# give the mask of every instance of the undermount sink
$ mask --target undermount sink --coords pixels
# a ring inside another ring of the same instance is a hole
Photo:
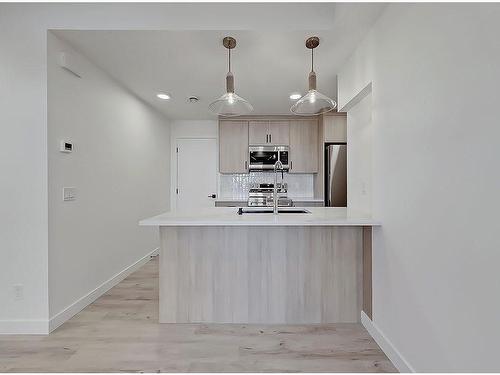
[[[239,208],[237,212],[239,214],[237,215],[248,214],[273,214],[273,208],[257,207],[259,208]],[[281,214],[307,214],[312,212],[302,208],[290,208],[286,207],[288,208],[278,208],[278,213]]]

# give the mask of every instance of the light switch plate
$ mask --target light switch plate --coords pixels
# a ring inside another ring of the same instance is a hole
[[[14,299],[16,300],[20,300],[24,299],[24,285],[22,284],[15,284],[13,285]]]
[[[72,201],[76,200],[76,188],[74,187],[63,187],[63,201]]]

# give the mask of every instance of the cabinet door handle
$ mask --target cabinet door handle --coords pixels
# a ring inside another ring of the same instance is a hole
[[[293,167],[293,163],[291,160],[290,162],[290,169],[291,171]]]
[[[248,169],[247,166],[248,165],[246,160],[245,159],[244,165],[244,169],[247,170]]]
[[[272,143],[272,134],[269,134],[269,142]]]
[[[269,136],[270,135],[266,134],[266,143],[269,143]]]

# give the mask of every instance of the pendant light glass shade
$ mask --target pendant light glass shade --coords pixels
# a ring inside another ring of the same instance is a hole
[[[247,114],[253,111],[252,105],[247,101],[236,94],[231,92],[227,92],[220,97],[209,105],[209,108],[212,112],[224,117],[240,116],[241,115]]]
[[[331,111],[336,108],[337,105],[336,102],[314,89],[310,90],[291,107],[291,112],[297,115],[309,116],[312,115],[319,115]]]
[[[337,102],[316,90],[316,74],[314,71],[314,56],[313,51],[319,44],[319,38],[315,37],[312,37],[306,40],[306,47],[311,49],[312,58],[311,63],[311,71],[309,75],[309,91],[294,104],[290,107],[291,112],[297,115],[307,116],[318,115],[334,110],[337,106]]]
[[[224,47],[228,49],[228,62],[229,70],[226,76],[226,93],[210,104],[209,109],[214,113],[220,116],[227,117],[231,117],[249,114],[253,109],[252,105],[246,100],[234,93],[234,77],[231,71],[231,51],[236,45],[236,39],[229,37],[225,37],[223,40]]]

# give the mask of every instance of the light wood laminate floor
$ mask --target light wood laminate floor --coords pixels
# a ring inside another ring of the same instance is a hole
[[[158,324],[158,262],[157,257],[131,275],[48,336],[5,335],[0,337],[0,372],[396,372],[395,368],[360,324],[296,325],[267,326],[259,325],[185,324]]]

